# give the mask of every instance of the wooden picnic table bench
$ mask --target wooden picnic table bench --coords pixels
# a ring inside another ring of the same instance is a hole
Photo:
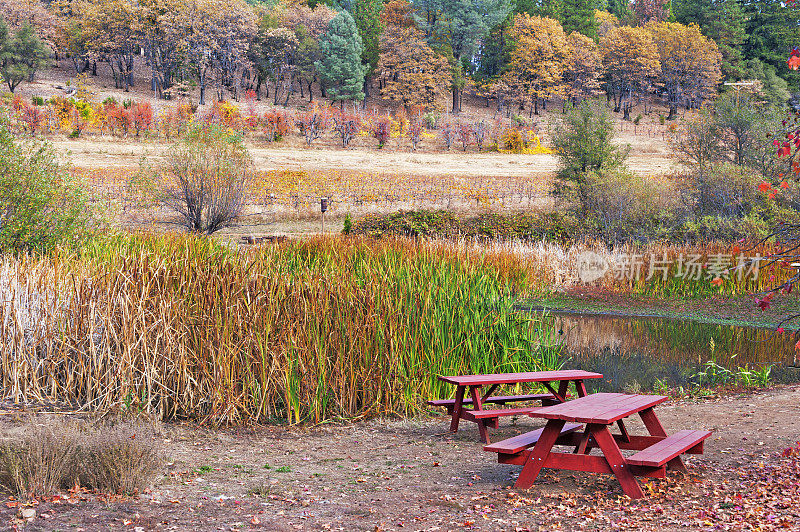
[[[482,442],[490,443],[488,428],[498,428],[499,418],[505,416],[528,415],[535,407],[495,409],[484,410],[484,404],[504,405],[511,403],[529,401],[540,401],[543,406],[566,402],[569,383],[574,383],[575,391],[580,398],[587,394],[583,380],[602,378],[602,374],[577,370],[550,371],[453,376],[438,376],[440,380],[456,385],[456,396],[452,399],[427,401],[431,406],[444,406],[451,416],[450,430],[455,433],[458,429],[460,418],[477,423]],[[549,392],[519,395],[492,396],[494,392],[500,385],[514,385],[523,383],[541,383]],[[488,386],[486,393],[482,391],[484,386]],[[553,385],[558,382],[558,387]]]
[[[652,395],[630,395],[618,393],[599,393],[562,403],[533,410],[529,415],[549,420],[545,427],[483,447],[486,451],[498,453],[498,463],[524,465],[514,487],[530,488],[543,467],[590,472],[615,474],[624,492],[632,498],[640,498],[644,495],[634,476],[664,478],[667,468],[687,472],[680,456],[685,453],[702,454],[704,441],[712,433],[702,430],[683,430],[669,437],[654,412],[654,407],[666,401],[668,397]],[[622,420],[634,414],[639,415],[650,435],[630,435]],[[552,452],[554,445],[575,447],[572,453]],[[640,451],[628,457],[622,455],[621,450]],[[593,448],[599,448],[603,456],[589,455]],[[610,429],[616,423],[621,434],[611,434]]]

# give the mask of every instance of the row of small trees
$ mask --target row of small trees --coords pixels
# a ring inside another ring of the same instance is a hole
[[[156,111],[148,102],[128,100],[121,103],[111,98],[99,103],[74,98],[54,97],[46,101],[27,102],[16,96],[4,107],[13,131],[30,135],[62,133],[75,137],[89,133],[122,137],[155,136],[170,139],[197,125],[217,125],[242,135],[259,134],[268,142],[280,141],[294,130],[303,137],[308,147],[323,136],[336,137],[346,149],[355,137],[373,137],[381,148],[393,138],[406,138],[414,150],[425,139],[438,139],[444,148],[460,147],[463,151],[474,145],[480,150],[492,148],[520,153],[532,150],[544,151],[535,133],[535,126],[523,117],[463,120],[451,114],[426,112],[420,107],[413,107],[408,113],[403,106],[392,114],[315,104],[306,110],[289,110],[276,107],[261,113],[257,111],[251,94],[243,108],[230,101],[216,102],[207,108],[193,107],[187,103],[163,106]]]

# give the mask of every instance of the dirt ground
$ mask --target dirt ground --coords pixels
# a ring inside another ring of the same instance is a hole
[[[137,498],[105,498],[91,493],[74,493],[36,506],[37,517],[26,523],[13,518],[18,509],[0,505],[0,519],[13,528],[28,530],[277,530],[593,530],[623,529],[634,530],[737,530],[736,511],[747,504],[736,502],[759,491],[744,482],[754,470],[758,485],[764,485],[764,466],[779,459],[779,453],[800,439],[800,385],[692,402],[674,399],[656,409],[668,432],[688,428],[713,430],[703,456],[689,456],[690,478],[671,473],[668,480],[647,482],[644,489],[651,495],[640,501],[629,501],[611,476],[545,470],[531,490],[511,489],[521,467],[497,464],[494,455],[483,452],[474,424],[469,423],[455,435],[448,432],[445,415],[401,421],[378,420],[303,428],[265,427],[212,430],[192,424],[164,424],[160,441],[167,458],[164,474],[152,491]],[[783,523],[784,529],[800,530],[799,506],[777,502],[792,489],[796,495],[798,479],[766,495],[769,512],[760,520]],[[492,441],[526,431],[540,424],[533,419],[504,420]],[[788,471],[786,464],[775,466],[776,476]],[[635,434],[644,428],[632,422],[628,429]],[[750,510],[744,521],[761,515]]]

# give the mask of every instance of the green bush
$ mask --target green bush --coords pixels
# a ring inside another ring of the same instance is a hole
[[[672,226],[676,219],[682,219],[683,210],[678,193],[673,183],[668,179],[639,176],[623,168],[618,167],[588,173],[585,178],[584,201],[589,213],[584,218],[584,233],[611,243],[618,243],[628,241],[646,241],[656,239],[661,226]]]
[[[589,213],[591,188],[587,181],[587,176],[592,172],[613,170],[623,165],[628,153],[628,149],[622,149],[612,143],[613,133],[613,124],[607,109],[584,100],[576,107],[570,107],[561,123],[554,128],[553,137],[553,146],[560,160],[561,166],[558,175],[556,193],[563,196],[573,196],[584,217]]]
[[[765,238],[780,220],[800,224],[800,212],[772,203],[757,206],[745,215],[736,217],[715,215],[696,216],[683,207],[679,199],[674,197],[658,197],[663,185],[646,182],[649,178],[641,178],[624,173],[607,179],[607,192],[598,195],[592,214],[582,217],[557,212],[530,214],[523,213],[513,214],[485,213],[474,217],[460,218],[450,211],[403,211],[386,214],[371,214],[353,223],[352,233],[379,238],[385,236],[413,236],[451,239],[466,238],[538,241],[542,240],[567,244],[587,240],[599,240],[611,245],[626,242],[643,244],[653,242],[694,244],[708,242],[747,240],[752,241]],[[629,194],[624,193],[623,186],[628,186]],[[615,185],[619,193],[613,194]]]
[[[171,146],[161,166],[154,170],[144,165],[130,187],[135,194],[148,197],[172,211],[180,218],[180,222],[189,232],[211,234],[236,222],[244,209],[251,183],[255,175],[253,162],[241,136],[219,126],[192,126]]]
[[[77,242],[85,234],[92,219],[92,210],[85,191],[82,185],[60,168],[52,149],[48,144],[33,140],[17,141],[5,125],[0,122],[0,249],[17,252],[49,250],[61,244]]]
[[[348,235],[352,232],[352,218],[350,214],[351,213],[347,213],[344,219],[342,232],[343,234]]]
[[[511,239],[570,241],[578,232],[578,221],[571,216],[558,213],[526,214],[508,214],[486,213],[473,217],[459,219],[453,212],[442,210],[420,210],[416,211],[403,211],[387,214],[374,214],[368,215],[353,224],[353,233],[377,237],[393,235],[447,238],[474,237],[492,239],[498,238]]]

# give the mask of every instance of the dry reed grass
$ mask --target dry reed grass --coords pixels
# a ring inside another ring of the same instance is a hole
[[[108,239],[79,256],[4,259],[0,267],[5,292],[0,309],[2,388],[15,401],[59,401],[97,411],[141,410],[159,418],[191,418],[223,423],[284,419],[293,422],[417,412],[425,399],[451,392],[434,378],[439,374],[535,369],[556,363],[556,348],[544,326],[530,325],[535,318],[514,313],[509,295],[527,291],[530,269],[521,257],[401,240],[370,242],[359,239],[314,240],[237,252],[208,240],[186,236],[162,235]]]

